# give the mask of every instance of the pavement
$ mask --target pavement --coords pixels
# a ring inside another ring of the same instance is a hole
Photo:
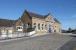
[[[67,43],[73,39],[75,40],[74,37],[69,36],[65,35],[57,34],[50,34],[52,33],[45,35],[41,36],[33,37],[26,38],[26,37],[20,39],[12,40],[1,42],[0,43],[0,50],[58,50],[59,48],[59,50],[64,47],[61,46],[63,46]],[[65,50],[66,50],[66,49],[65,48]]]

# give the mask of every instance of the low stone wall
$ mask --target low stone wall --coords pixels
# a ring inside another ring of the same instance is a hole
[[[25,36],[25,33],[17,33],[19,34],[14,34],[2,35],[1,34],[0,39],[12,38],[22,37]]]
[[[15,32],[11,34],[8,34],[0,35],[0,39],[12,38],[15,38],[27,36],[32,36],[37,32],[33,31],[27,33]]]

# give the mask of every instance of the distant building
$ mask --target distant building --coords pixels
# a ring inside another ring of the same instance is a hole
[[[45,15],[35,14],[37,13],[30,12],[26,10],[25,10],[23,14],[20,18],[16,20],[12,20],[0,19],[0,32],[1,36],[6,36],[6,34],[13,34],[15,32],[21,32],[25,33],[30,31],[28,30],[34,30],[36,33],[41,34],[42,34],[47,32],[52,33],[56,32],[57,33],[61,32],[61,25],[59,21],[55,18],[49,14]]]
[[[0,37],[5,37],[9,34],[11,34],[15,31],[14,27],[15,29],[15,21],[13,20],[4,19],[0,19]]]

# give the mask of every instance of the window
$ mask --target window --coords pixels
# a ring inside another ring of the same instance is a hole
[[[56,29],[56,26],[55,27]]]
[[[45,25],[45,29],[47,29],[47,25]]]
[[[56,32],[56,30],[53,31]]]
[[[36,27],[37,26],[34,26],[34,30]]]
[[[36,23],[33,24],[36,25]]]
[[[53,23],[52,21],[51,23]]]
[[[38,28],[40,31],[40,24],[38,24]]]
[[[25,29],[27,28],[27,24],[25,23],[23,26],[24,30]]]
[[[43,24],[42,25],[43,27]]]
[[[20,27],[16,27],[19,29],[20,29]]]
[[[33,24],[35,30],[36,27],[36,23]]]
[[[17,31],[19,29],[22,29],[22,27],[17,27]]]
[[[29,22],[28,24],[28,28],[31,28],[31,24]]]
[[[43,29],[43,23],[42,25],[42,31]]]

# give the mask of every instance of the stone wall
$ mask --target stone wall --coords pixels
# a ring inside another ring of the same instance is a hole
[[[45,20],[46,19],[35,18],[37,17],[32,17],[32,27],[36,26],[35,31],[38,32],[47,32],[47,30],[45,26],[46,25]],[[39,27],[38,24],[40,24],[40,29],[37,27]],[[36,25],[33,24],[37,23],[36,24]]]
[[[0,27],[0,37],[7,37],[9,35],[14,33],[14,28],[12,27]]]

